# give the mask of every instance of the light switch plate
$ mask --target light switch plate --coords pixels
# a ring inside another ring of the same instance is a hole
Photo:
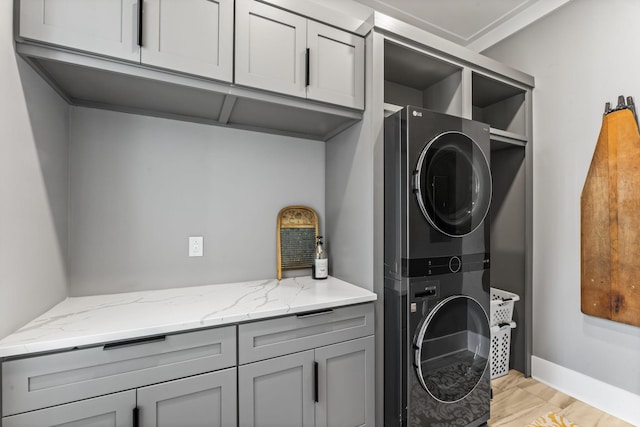
[[[203,256],[203,236],[190,236],[189,239],[189,245],[188,252],[190,257],[199,256]]]

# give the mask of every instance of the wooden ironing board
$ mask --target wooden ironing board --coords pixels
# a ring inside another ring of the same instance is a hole
[[[633,325],[640,326],[640,135],[632,111],[624,109],[605,114],[595,151],[581,196],[581,311],[586,314]]]

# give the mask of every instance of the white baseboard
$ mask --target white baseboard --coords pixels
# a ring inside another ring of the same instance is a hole
[[[640,396],[590,377],[532,355],[531,372],[535,379],[577,399],[627,422],[640,427]]]

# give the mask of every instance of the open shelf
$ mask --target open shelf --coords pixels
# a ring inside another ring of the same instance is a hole
[[[18,42],[16,50],[69,104],[94,108],[108,109],[130,113],[278,134],[325,141],[362,119],[362,111],[238,86],[231,84],[176,73],[72,51]]]
[[[418,50],[387,40],[384,45],[384,99],[385,103],[401,106],[411,105],[458,116],[462,114],[462,68]]]
[[[525,104],[526,90],[482,75],[474,72],[472,76],[472,119],[489,124],[491,128],[507,132],[512,136],[516,135],[520,139],[526,140],[526,113]]]

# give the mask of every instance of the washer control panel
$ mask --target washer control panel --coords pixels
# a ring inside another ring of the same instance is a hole
[[[414,277],[438,275],[462,272],[476,271],[490,268],[490,259],[489,254],[483,253],[471,254],[467,255],[412,259],[402,259],[402,273],[403,277]]]

